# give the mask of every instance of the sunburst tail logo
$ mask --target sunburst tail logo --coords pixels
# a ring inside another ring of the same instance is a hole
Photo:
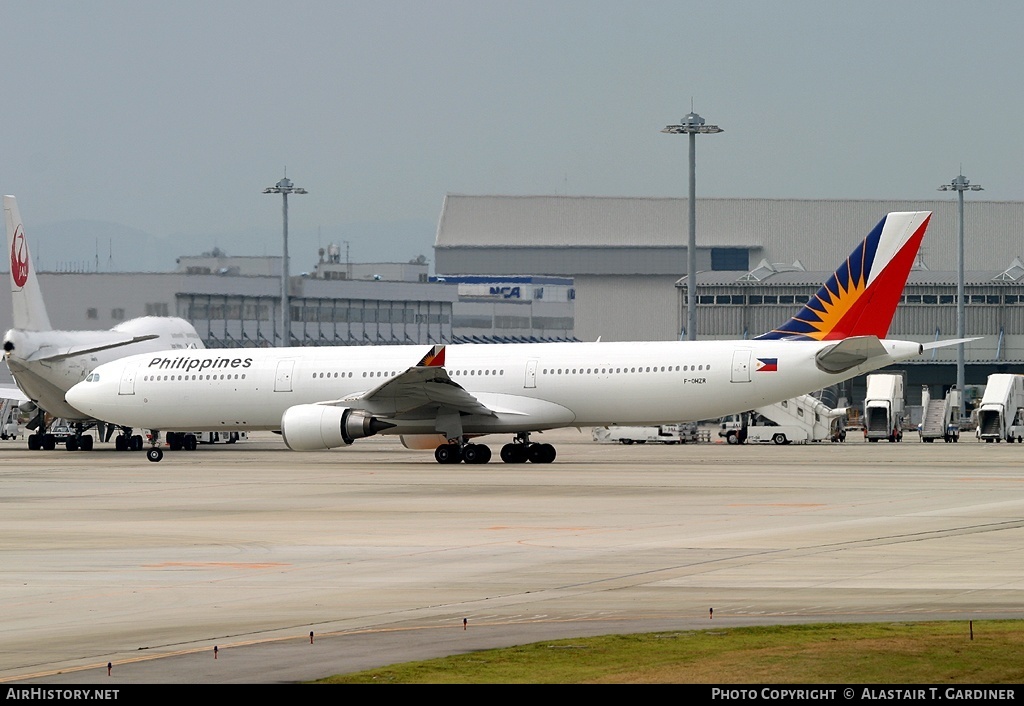
[[[435,345],[417,364],[418,367],[443,367],[445,363],[445,345]]]
[[[930,212],[888,213],[803,307],[799,313],[777,329],[758,337],[762,339],[836,340],[853,336],[872,335],[882,338],[886,336],[915,257],[931,216]]]

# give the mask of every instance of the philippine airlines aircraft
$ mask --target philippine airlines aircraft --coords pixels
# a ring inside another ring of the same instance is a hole
[[[35,406],[39,423],[28,439],[29,449],[53,449],[57,441],[47,432],[44,412],[74,423],[75,434],[66,443],[68,450],[91,450],[93,437],[82,433],[102,419],[82,411],[64,400],[66,392],[98,365],[130,354],[171,349],[200,349],[204,347],[194,327],[178,317],[143,317],[124,322],[107,331],[56,331],[52,329],[29,253],[28,245],[15,197],[8,195],[3,197],[8,243],[14,327],[5,334],[3,341],[4,358],[18,388]],[[117,449],[143,448],[142,435],[132,435],[131,425],[123,426],[116,440]],[[0,390],[0,397],[18,398],[13,391]]]
[[[557,453],[549,443],[530,443],[529,433],[557,428],[625,424],[653,424],[713,418],[791,398],[921,354],[925,349],[957,342],[923,343],[884,339],[930,218],[930,212],[888,213],[793,319],[754,340],[505,344],[299,348],[172,351],[132,356],[100,366],[67,393],[68,402],[94,416],[148,429],[280,430],[289,449],[319,450],[345,446],[360,438],[378,434],[400,435],[407,448],[434,448],[437,462],[486,463],[492,452],[474,438],[497,433],[515,435],[501,450],[502,461],[550,463]],[[157,445],[148,451],[151,461],[159,461],[163,454]]]

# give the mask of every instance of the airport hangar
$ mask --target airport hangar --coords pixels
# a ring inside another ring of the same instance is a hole
[[[310,270],[290,278],[292,345],[365,345],[398,343],[501,342],[540,340],[667,340],[679,339],[685,319],[687,200],[672,198],[447,195],[440,216],[435,245],[435,278],[424,261],[367,264],[342,262],[336,249],[320,253]],[[932,210],[934,215],[889,335],[919,341],[956,337],[956,248],[959,224],[956,201],[875,201],[763,199],[697,199],[698,337],[724,339],[753,337],[788,319],[887,211]],[[229,256],[217,251],[180,258],[177,272],[154,273],[44,272],[39,278],[55,328],[104,329],[140,315],[178,315],[191,321],[208,347],[272,346],[280,344],[280,257]],[[1017,257],[1024,249],[1024,202],[990,202],[965,200],[967,335],[985,337],[966,346],[967,385],[983,385],[991,372],[1024,372],[1024,269]],[[917,404],[921,384],[933,385],[933,396],[955,382],[955,347],[903,366],[909,373],[908,404]],[[9,328],[11,307],[7,288],[0,288],[0,331]],[[863,398],[863,379],[843,392],[854,402]]]
[[[575,337],[584,340],[670,340],[685,336],[687,272],[688,200],[683,198],[447,195],[435,242],[435,269],[438,274],[472,273],[496,276],[517,273],[573,277],[575,291]],[[698,338],[743,339],[768,331],[791,317],[888,211],[930,210],[933,216],[889,336],[923,342],[956,337],[957,248],[959,221],[957,201],[726,199],[696,199]],[[965,335],[985,337],[964,347],[968,395],[993,372],[1024,372],[1024,267],[1018,257],[1024,250],[1024,202],[997,202],[969,199],[965,201]],[[920,404],[921,385],[929,384],[935,396],[956,382],[956,347],[950,347],[900,367],[908,371],[908,404]],[[850,401],[864,398],[863,377],[844,392]]]

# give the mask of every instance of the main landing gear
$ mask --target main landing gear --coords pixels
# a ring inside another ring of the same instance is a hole
[[[166,441],[170,450],[174,451],[181,450],[195,451],[198,446],[198,439],[195,434],[183,432],[168,432],[166,435]],[[151,446],[146,452],[146,456],[149,461],[155,463],[162,460],[164,453],[160,446],[160,432],[157,430],[152,430],[151,438],[150,442]]]
[[[545,464],[553,462],[556,456],[556,450],[552,444],[529,442],[529,432],[519,432],[514,441],[503,446],[500,453],[501,460],[506,463],[530,463]],[[434,454],[437,462],[443,464],[465,462],[469,464],[480,464],[489,462],[492,454],[489,447],[481,444],[467,443],[454,439],[437,447]]]

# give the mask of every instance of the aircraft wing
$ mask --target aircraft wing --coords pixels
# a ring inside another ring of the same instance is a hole
[[[495,412],[451,379],[444,367],[444,347],[436,347],[415,366],[388,380],[377,387],[357,395],[352,395],[333,404],[349,407],[353,402],[375,416],[397,418],[408,417],[413,418],[422,416],[424,412],[436,410],[443,407],[465,414],[495,416]]]
[[[158,338],[159,334],[149,334],[93,346],[84,346],[72,348],[55,353],[48,353],[47,350],[54,350],[50,347],[42,348],[35,352],[26,359],[29,362],[36,362],[44,360],[57,361],[67,358],[125,346],[140,342]]]
[[[21,403],[29,401],[29,399],[20,389],[15,386],[0,385],[0,399],[9,399]]]

